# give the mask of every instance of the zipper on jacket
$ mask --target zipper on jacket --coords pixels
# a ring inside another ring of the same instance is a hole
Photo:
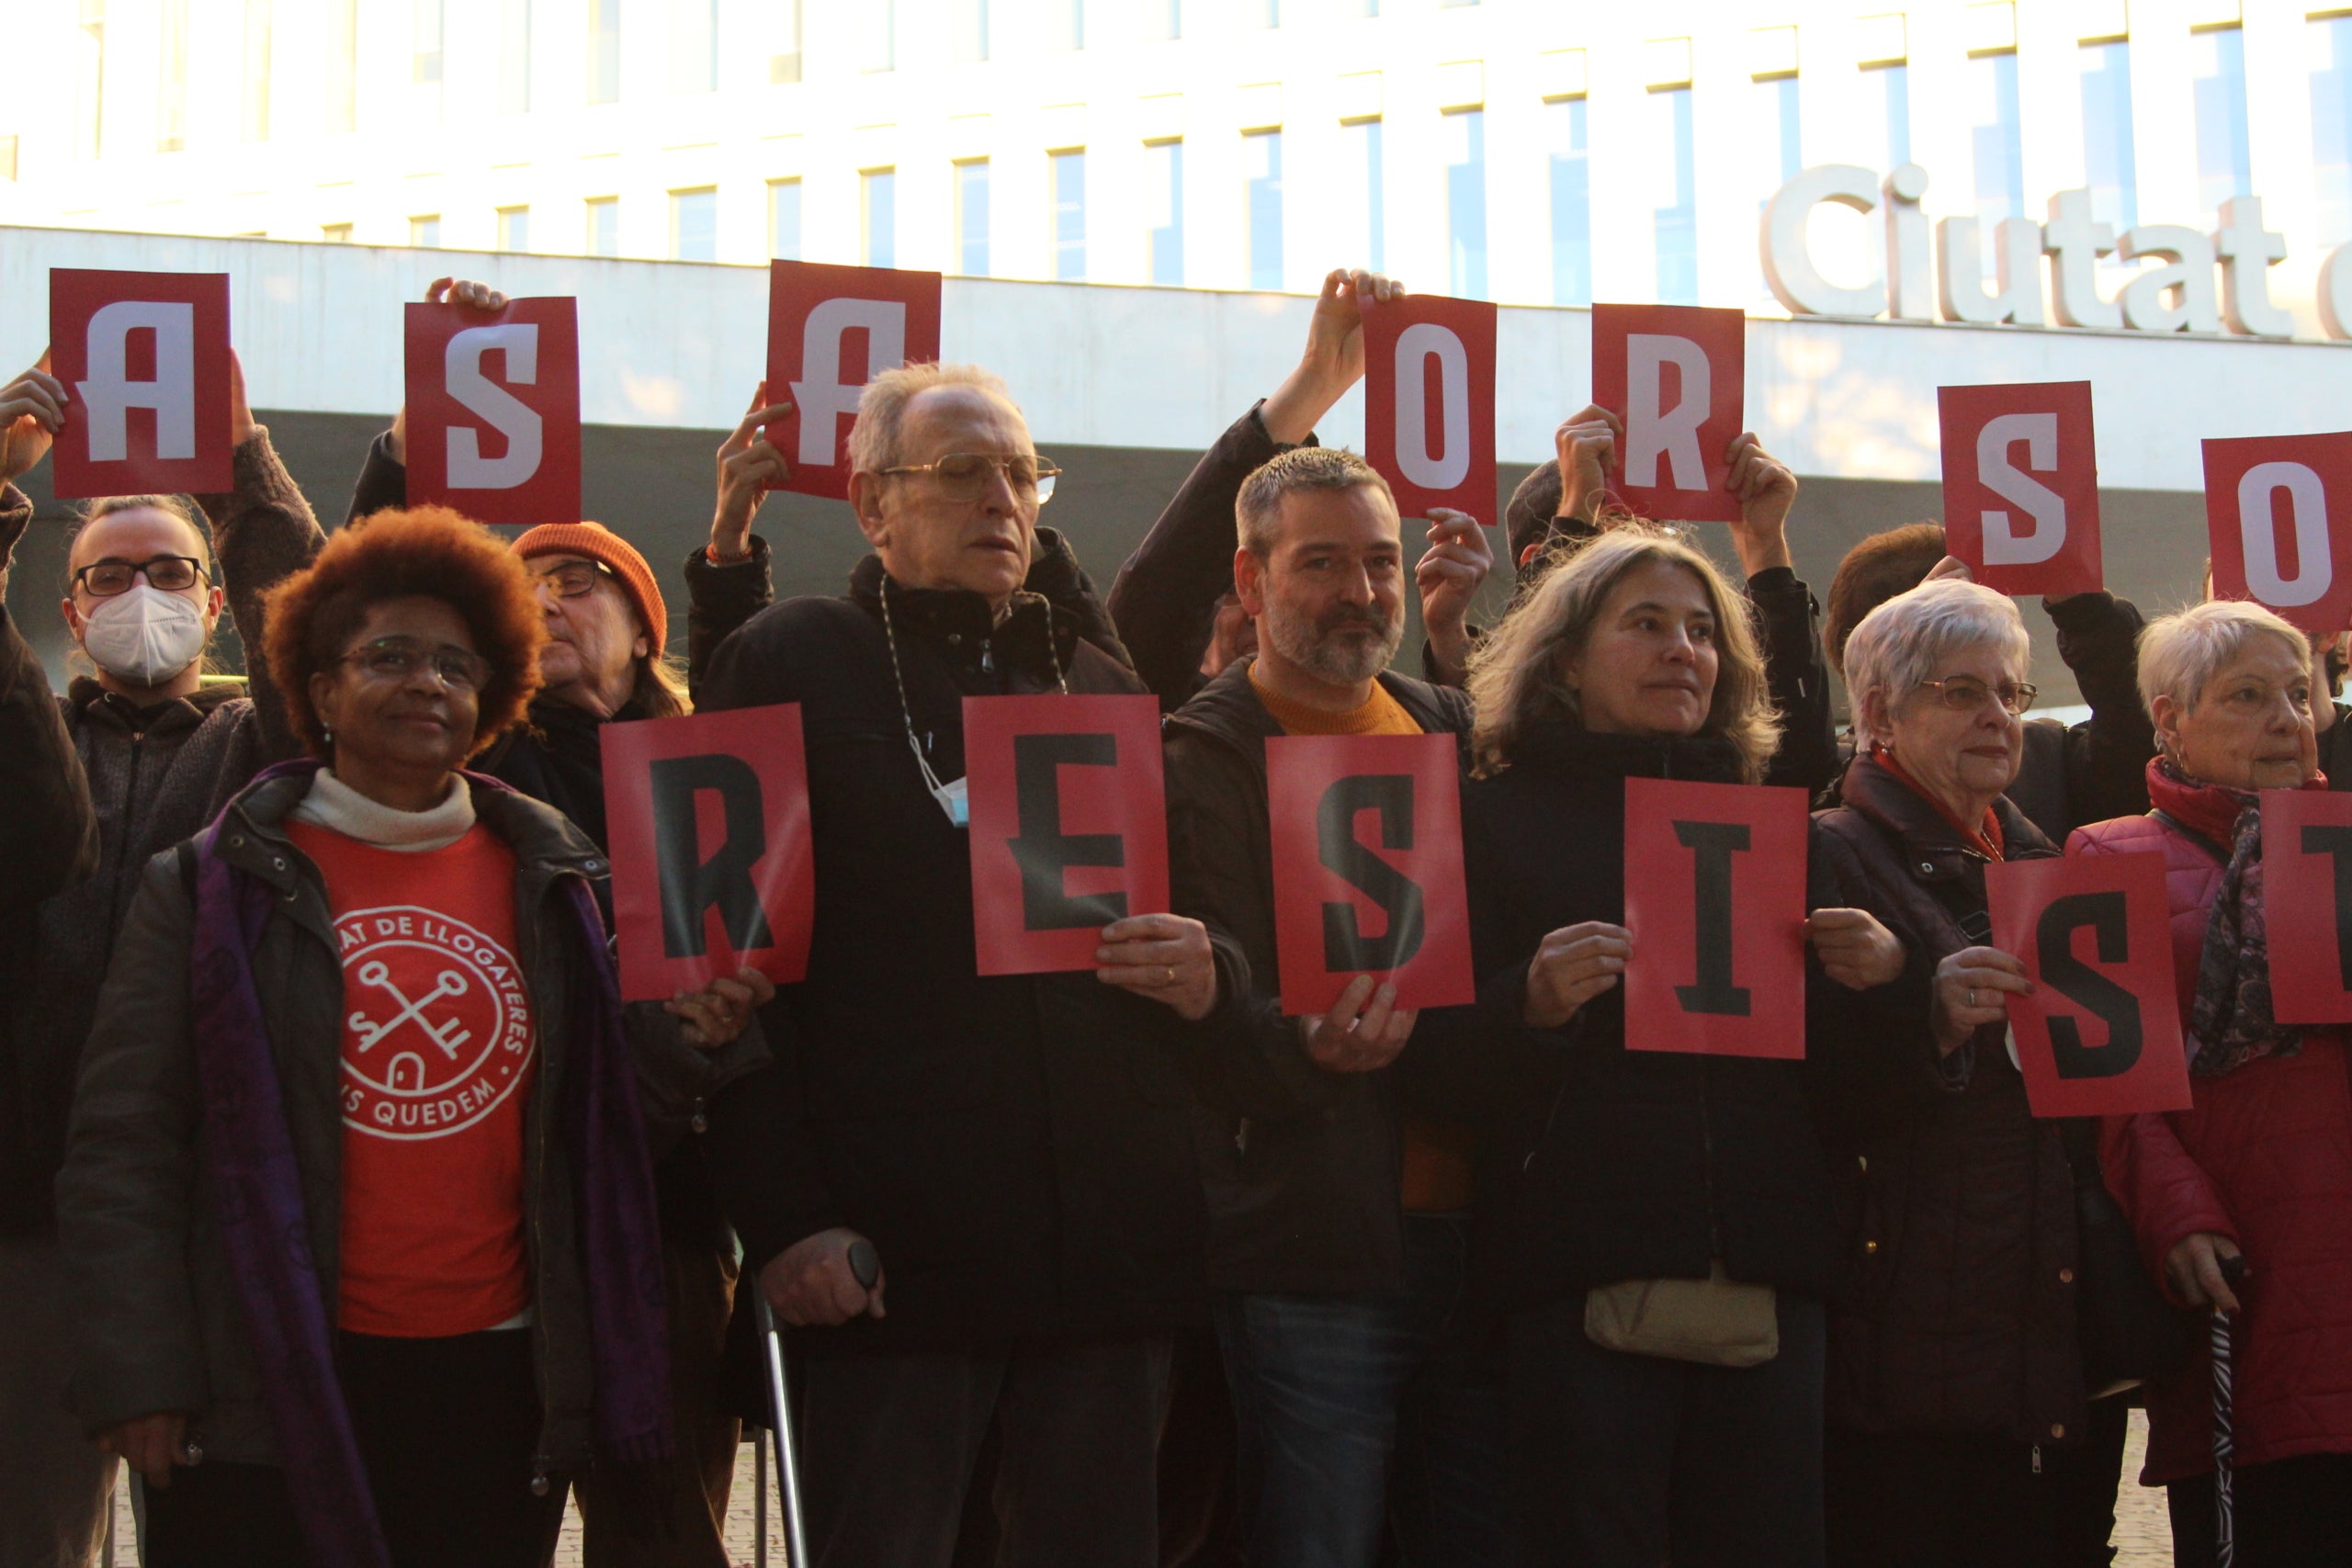
[[[1711,1094],[1707,1062],[1702,1058],[1697,1062],[1700,1077],[1700,1107],[1702,1140],[1703,1169],[1709,1216],[1712,1258],[1713,1261],[1722,1262],[1724,1248],[1720,1214],[1714,1180],[1714,1146],[1713,1135]]]

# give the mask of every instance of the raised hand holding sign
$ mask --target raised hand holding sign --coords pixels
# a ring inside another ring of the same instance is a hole
[[[771,267],[766,386],[775,400],[794,406],[769,426],[768,434],[790,468],[776,489],[843,500],[848,494],[847,439],[862,389],[877,373],[905,364],[936,361],[940,355],[941,274],[777,261]]]
[[[2352,433],[2206,441],[2202,443],[2213,592],[2216,598],[2250,600],[2274,611],[2302,630],[2324,637],[2341,631],[2352,616]]]
[[[228,275],[119,272],[60,268],[51,271],[50,329],[54,378],[69,394],[62,426],[56,429],[51,487],[60,499],[149,492],[210,493],[229,491],[232,481],[230,300]]]
[[[1594,403],[1621,416],[1624,435],[1618,456],[1619,491],[1628,504],[1645,516],[1689,521],[1739,522],[1741,502],[1727,488],[1731,445],[1744,426],[1745,314],[1737,310],[1669,306],[1595,305],[1592,314],[1592,385]]]
[[[1939,388],[1947,547],[1979,582],[2004,593],[2065,597],[2102,587],[2098,480],[2090,382]]]
[[[1496,451],[1496,306],[1489,302],[1426,296],[1402,296],[1363,305],[1366,460],[1389,481],[1402,516],[1431,516],[1439,510],[1493,516]]]
[[[492,294],[497,306],[487,310],[458,299],[407,304],[404,321],[406,388],[401,419],[412,502],[446,504],[487,524],[522,525],[580,521],[582,437],[576,300],[571,298],[507,299]]]

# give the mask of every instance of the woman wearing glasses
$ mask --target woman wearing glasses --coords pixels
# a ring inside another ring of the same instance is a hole
[[[640,1465],[669,1449],[661,1265],[639,1083],[693,1083],[704,1053],[762,1049],[748,1026],[767,984],[729,979],[660,1010],[619,1008],[589,881],[605,875],[603,854],[556,810],[461,767],[518,719],[538,685],[544,626],[526,566],[478,525],[427,508],[352,525],[272,598],[267,658],[311,758],[270,770],[237,796],[199,841],[148,865],[84,1060],[59,1207],[75,1311],[71,1401],[85,1425],[150,1479],[147,1560],[153,1564],[344,1562],[533,1566],[551,1549],[567,1473],[590,1462]],[[665,1131],[685,1118],[667,1104],[652,1108]]]
[[[2028,989],[2018,960],[1989,947],[1984,870],[1992,862],[2052,857],[2058,852],[2006,796],[2024,754],[2021,716],[2031,702],[2029,636],[2010,599],[1961,578],[1930,581],[1883,602],[1857,626],[1843,653],[1859,743],[1832,808],[1817,816],[1816,897],[1868,908],[1904,939],[1906,998],[1880,1029],[1816,1038],[1813,1064],[1833,1177],[1840,1258],[1829,1314],[1825,1482],[1831,1564],[2058,1564],[2063,1536],[2065,1461],[2080,1445],[2087,1411],[2071,1286],[2077,1262],[2073,1179],[2061,1125],[2032,1120],[2021,1078],[2003,1043],[2007,997]],[[2085,1165],[2096,1169],[2095,1129],[2077,1132]]]

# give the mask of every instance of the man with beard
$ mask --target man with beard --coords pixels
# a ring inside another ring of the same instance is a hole
[[[1465,734],[1470,712],[1460,693],[1387,671],[1403,633],[1406,579],[1398,513],[1387,483],[1358,456],[1325,447],[1285,451],[1249,476],[1238,493],[1235,591],[1256,626],[1257,653],[1222,672],[1168,720],[1167,776],[1177,909],[1236,942],[1249,961],[1252,987],[1222,995],[1200,1039],[1210,1111],[1199,1145],[1211,1216],[1210,1278],[1238,1423],[1240,1513],[1247,1561],[1303,1568],[1371,1568],[1392,1516],[1406,1561],[1500,1562],[1503,1524],[1499,1371],[1449,1331],[1463,1284],[1470,1186],[1466,1145],[1457,1133],[1402,1115],[1385,1071],[1409,1040],[1416,1014],[1395,1007],[1395,988],[1359,976],[1327,1015],[1285,1019],[1278,998],[1265,743],[1278,734]]]

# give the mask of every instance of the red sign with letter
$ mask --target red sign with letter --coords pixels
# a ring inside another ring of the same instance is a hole
[[[1971,568],[1975,581],[2004,594],[2073,595],[2103,586],[2091,383],[2084,381],[1939,388],[1947,549]]]
[[[1724,486],[1729,471],[1727,450],[1744,428],[1745,316],[1739,309],[1603,304],[1592,308],[1592,400],[1624,420],[1624,437],[1617,457],[1618,492],[1638,513],[1661,520],[1737,522],[1742,515],[1739,502]]]
[[[2206,441],[2202,442],[2214,597],[2252,601],[2273,610],[2302,630],[2324,636],[2343,629],[2352,617],[2352,433]]]
[[[1804,934],[1809,821],[1804,790],[1629,777],[1624,787],[1625,924],[1633,938],[1624,979],[1628,1049],[1801,1060],[1805,1045]]]
[[[1275,736],[1266,741],[1276,933],[1283,1011],[1292,1015],[1324,1013],[1355,976],[1367,973],[1396,984],[1400,1009],[1466,1004],[1475,998],[1463,861],[1456,739],[1451,735]]]
[[[2352,1022],[2352,795],[2324,790],[2274,790],[2260,794],[2264,899],[2274,1017],[2281,1023],[2323,1024]]]
[[[766,383],[771,400],[788,401],[793,410],[766,427],[766,436],[783,455],[791,472],[782,490],[840,500],[848,494],[847,442],[861,389],[875,375],[899,365],[936,361],[940,355],[941,274],[778,261],[772,263]]]
[[[1395,301],[1368,305],[1363,311],[1366,460],[1389,481],[1402,516],[1427,516],[1436,507],[1457,510],[1495,525],[1497,307],[1490,302],[1411,295]]]
[[[486,524],[527,525],[580,521],[582,450],[576,300],[571,298],[516,299],[496,312],[469,310],[453,303],[409,303],[405,313],[405,378],[408,492],[413,502],[445,504]]]
[[[978,973],[986,976],[1092,970],[1102,928],[1126,916],[1166,912],[1171,905],[1158,701],[1148,695],[1045,694],[965,698],[964,716]]]
[[[2153,852],[1998,863],[1986,867],[1986,890],[1995,946],[2021,959],[2036,988],[2031,996],[2007,995],[2010,1032],[2034,1117],[2051,1118],[2183,1110],[2191,1103],[2177,999],[2164,858]]]
[[[662,1000],[752,965],[781,985],[804,978],[813,927],[814,874],[800,707],[787,704],[678,717],[608,724],[600,728],[620,985],[624,1001]]]
[[[52,492],[61,499],[141,493],[218,493],[232,486],[232,382],[229,278],[226,274],[150,273],[56,268],[50,271],[50,337],[52,372],[67,388],[67,419],[52,450]]]

